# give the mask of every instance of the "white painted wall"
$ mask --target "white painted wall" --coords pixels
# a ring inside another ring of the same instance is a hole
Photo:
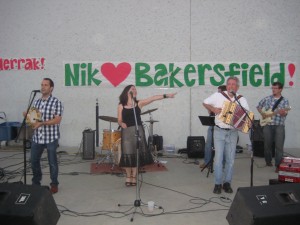
[[[135,62],[139,61],[152,62],[268,62],[291,61],[298,65],[300,60],[300,0],[255,0],[251,1],[243,0],[153,0],[149,1],[133,0],[26,0],[0,0],[0,19],[1,23],[0,42],[0,57],[7,58],[46,57],[45,70],[35,71],[0,71],[0,111],[5,111],[9,121],[22,121],[22,111],[26,108],[31,90],[39,88],[42,77],[51,77],[55,82],[54,94],[64,102],[65,112],[61,126],[62,136],[60,143],[63,146],[79,146],[82,138],[82,131],[86,128],[96,129],[95,107],[97,98],[99,101],[100,115],[112,116],[116,117],[118,98],[123,88],[83,87],[64,87],[64,61],[122,61]],[[208,114],[202,105],[203,99],[214,92],[213,88],[195,87],[190,89],[175,89],[179,92],[175,99],[156,102],[144,109],[160,108],[153,113],[153,118],[160,121],[154,124],[154,132],[163,136],[165,145],[173,144],[178,148],[186,147],[187,136],[206,136],[206,127],[201,126],[198,116]],[[286,148],[299,147],[299,104],[297,98],[300,94],[298,86],[284,90],[284,96],[288,97],[293,108],[288,117],[286,125]],[[239,90],[248,100],[252,110],[258,116],[255,107],[259,99],[271,93],[271,89],[243,87]],[[138,88],[139,99],[155,94],[160,94],[175,91],[147,88]],[[100,129],[109,129],[109,122],[99,120]],[[240,135],[240,145],[245,146],[247,141],[247,135]],[[299,83],[299,74],[297,70],[293,81]],[[146,114],[142,119],[149,120]],[[118,124],[112,124],[115,130]]]

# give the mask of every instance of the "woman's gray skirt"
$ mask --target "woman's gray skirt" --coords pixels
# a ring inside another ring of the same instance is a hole
[[[135,133],[135,126],[133,126],[126,128],[122,128],[121,133],[121,156],[119,166],[122,167],[137,167],[137,141]],[[139,128],[139,132],[140,138],[139,147],[138,152],[139,150],[139,167],[150,164],[154,163],[151,153],[147,147],[147,146],[144,129],[141,125],[137,128]]]

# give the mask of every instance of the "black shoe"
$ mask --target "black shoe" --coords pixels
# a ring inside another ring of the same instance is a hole
[[[219,185],[215,185],[213,192],[213,193],[217,194],[221,194],[221,190],[222,188],[221,184]]]
[[[233,193],[233,191],[231,187],[230,183],[227,182],[223,184],[223,190],[227,193]]]

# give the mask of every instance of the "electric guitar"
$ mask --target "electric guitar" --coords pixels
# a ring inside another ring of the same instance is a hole
[[[266,111],[264,107],[262,110],[263,115],[264,113],[264,118],[261,118],[260,122],[260,126],[264,126],[270,123],[271,121],[272,123],[272,116],[273,116],[278,113],[279,110],[281,110],[283,109],[276,109],[273,113],[272,109],[267,110]],[[288,111],[291,110],[291,106],[290,106],[286,108],[282,108],[284,109],[282,110]]]

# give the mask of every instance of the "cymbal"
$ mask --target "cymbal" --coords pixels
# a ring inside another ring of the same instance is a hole
[[[139,115],[143,115],[149,113],[150,113],[157,110],[159,108],[154,108],[156,109],[151,109],[144,112]]]
[[[106,116],[99,116],[100,119],[105,121],[112,122],[118,122],[118,119],[114,117]]]
[[[156,120],[151,120],[149,121],[144,121],[147,122],[153,123],[156,122],[160,122]]]

